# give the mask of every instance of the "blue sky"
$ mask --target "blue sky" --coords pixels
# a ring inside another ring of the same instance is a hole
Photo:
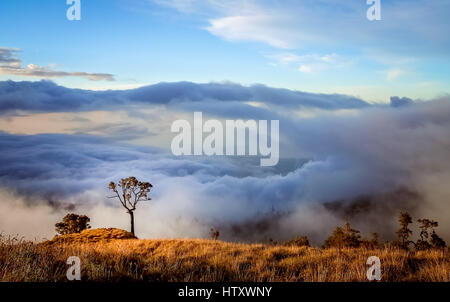
[[[203,83],[229,81],[247,85],[259,83],[271,86],[318,93],[341,93],[357,96],[373,102],[387,102],[392,95],[428,99],[447,94],[450,80],[450,44],[448,40],[450,5],[446,0],[381,0],[382,21],[368,21],[366,17],[368,6],[364,0],[341,1],[333,0],[276,1],[156,0],[81,0],[82,21],[67,21],[65,0],[11,1],[3,0],[0,4],[0,47],[18,49],[14,55],[23,67],[32,64],[56,71],[112,74],[114,81],[88,79],[78,76],[52,76],[50,79],[61,85],[73,88],[98,89],[123,89],[161,82],[188,81]],[[32,77],[14,74],[0,69],[0,80],[38,80],[47,76]]]

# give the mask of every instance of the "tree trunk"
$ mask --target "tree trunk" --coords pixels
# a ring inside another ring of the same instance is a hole
[[[134,215],[133,211],[129,211],[128,213],[130,214],[131,229],[131,233],[134,235],[135,235],[134,224]]]

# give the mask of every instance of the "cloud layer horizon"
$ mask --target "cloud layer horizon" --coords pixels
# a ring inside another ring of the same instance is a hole
[[[38,234],[43,237],[53,235],[53,224],[69,210],[87,213],[96,227],[114,226],[128,229],[126,213],[117,204],[106,198],[108,182],[132,175],[153,183],[152,202],[137,209],[137,235],[143,237],[206,237],[211,226],[220,229],[222,238],[229,240],[264,241],[269,239],[284,240],[296,235],[306,234],[319,244],[336,225],[348,219],[365,233],[380,232],[386,240],[392,238],[396,222],[395,215],[402,209],[411,211],[416,218],[428,217],[440,221],[439,233],[448,239],[450,211],[448,207],[450,174],[448,155],[450,148],[450,100],[448,96],[428,101],[413,101],[407,98],[392,97],[390,105],[375,105],[358,98],[344,95],[315,94],[257,85],[245,86],[233,83],[217,83],[199,84],[189,82],[161,83],[131,90],[113,91],[92,91],[62,87],[48,81],[30,82],[0,82],[0,152],[1,203],[0,230],[10,233],[19,232],[28,237]],[[280,164],[272,168],[260,168],[255,158],[199,157],[175,157],[170,154],[170,123],[179,118],[189,118],[194,111],[201,111],[208,117],[222,119],[280,119]],[[24,219],[34,221],[28,229],[20,225]],[[9,218],[14,211],[21,219]]]

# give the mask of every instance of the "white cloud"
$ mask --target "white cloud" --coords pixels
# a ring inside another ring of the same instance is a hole
[[[329,63],[333,63],[336,62],[337,56],[337,55],[333,53],[334,54],[326,55],[325,55],[321,57],[320,58],[321,61]]]
[[[395,1],[391,3],[383,2],[383,22],[375,26],[365,18],[368,7],[365,1],[307,0],[300,1],[288,0],[284,1],[266,0],[227,1],[209,0],[171,0],[167,1],[152,0],[158,4],[173,8],[180,12],[194,14],[210,24],[204,28],[212,34],[229,41],[247,41],[264,43],[276,48],[285,49],[297,49],[315,46],[351,46],[362,49],[370,48],[396,54],[403,54],[408,51],[411,55],[436,53],[447,54],[450,44],[446,37],[449,27],[446,21],[450,7],[448,0],[416,0],[411,3],[407,1]],[[416,41],[414,49],[409,48],[411,40]]]
[[[276,62],[274,65],[281,64],[289,64],[298,62],[301,60],[301,56],[294,54],[295,53],[283,52],[285,53],[280,53],[272,55],[267,55],[266,57]]]
[[[398,79],[406,74],[406,71],[402,69],[398,68],[392,68],[394,69],[387,70],[386,73],[386,79],[389,81],[393,81]]]
[[[200,1],[196,0],[152,0],[157,4],[166,6],[171,7],[181,12],[188,13],[190,13],[194,11],[196,5]]]
[[[294,48],[294,43],[289,40],[290,33],[287,33],[277,27],[278,17],[267,15],[250,15],[246,16],[232,16],[213,19],[209,20],[210,24],[206,29],[212,34],[229,41],[247,41],[262,42],[277,48],[285,49]]]
[[[310,73],[314,71],[316,71],[314,67],[310,65],[302,65],[299,67],[299,71],[303,73]]]
[[[300,153],[305,152],[315,159],[303,165],[288,163],[291,170],[281,174],[277,171],[256,169],[247,159],[235,161],[219,158],[177,158],[145,148],[121,145],[96,137],[61,135],[20,136],[3,134],[0,141],[1,159],[0,170],[4,176],[3,186],[18,190],[24,202],[11,205],[16,196],[0,191],[0,213],[11,213],[11,207],[17,214],[9,216],[22,219],[33,219],[32,226],[42,233],[49,231],[60,214],[51,216],[48,207],[32,208],[36,215],[19,207],[28,203],[36,205],[38,200],[49,199],[56,203],[77,205],[77,211],[88,214],[96,226],[128,227],[126,214],[118,208],[108,209],[103,207],[107,195],[105,183],[129,175],[151,181],[155,187],[148,210],[142,207],[137,212],[138,235],[147,237],[174,236],[203,236],[211,226],[219,225],[223,238],[256,238],[262,240],[265,235],[264,230],[244,228],[247,233],[237,237],[230,230],[234,222],[243,225],[250,219],[264,218],[263,213],[272,209],[293,214],[292,220],[284,217],[280,222],[285,228],[277,229],[277,221],[270,224],[269,232],[277,236],[301,232],[310,235],[310,231],[319,228],[322,236],[328,234],[337,222],[323,213],[314,213],[310,207],[322,202],[332,202],[336,200],[351,200],[359,196],[374,196],[405,187],[419,193],[424,201],[405,196],[407,203],[427,210],[418,217],[430,217],[442,223],[439,232],[448,230],[449,212],[444,201],[449,199],[450,193],[448,186],[450,166],[447,159],[450,104],[447,100],[414,104],[397,108],[377,107],[335,114],[323,111],[307,119],[286,115],[282,120],[287,132],[281,137]],[[402,200],[382,198],[369,216],[383,224],[389,234],[394,234],[394,230],[384,225],[389,219],[388,213],[396,213],[402,206]],[[18,223],[0,215],[0,229],[33,234],[33,228],[20,229]],[[364,224],[367,230],[378,229],[364,213]],[[177,224],[178,217],[182,217],[183,224]]]
[[[314,54],[298,55],[294,53],[290,52],[281,53],[265,56],[274,61],[273,66],[284,65],[295,65],[301,73],[310,73],[322,71],[332,68],[341,68],[349,65],[352,61],[348,59],[342,57],[334,53],[328,54]]]

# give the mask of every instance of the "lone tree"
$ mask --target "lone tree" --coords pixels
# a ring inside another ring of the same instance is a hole
[[[408,240],[410,235],[412,234],[412,232],[408,227],[411,222],[412,224],[412,219],[408,212],[401,212],[398,220],[400,224],[400,229],[396,232],[398,236],[400,244],[404,249],[408,249],[408,245],[412,242]]]
[[[62,222],[56,223],[55,225],[55,229],[58,234],[63,235],[75,233],[79,233],[84,230],[86,229],[90,229],[91,228],[89,224],[90,220],[90,218],[84,215],[78,215],[73,213],[69,213],[63,218]]]
[[[147,201],[152,199],[148,197],[150,190],[153,186],[148,182],[142,182],[138,180],[134,177],[129,177],[120,180],[117,184],[114,182],[110,182],[109,189],[113,191],[115,195],[108,198],[117,198],[130,216],[131,226],[131,233],[135,236],[134,219],[134,212],[136,209],[137,204],[141,201]]]

